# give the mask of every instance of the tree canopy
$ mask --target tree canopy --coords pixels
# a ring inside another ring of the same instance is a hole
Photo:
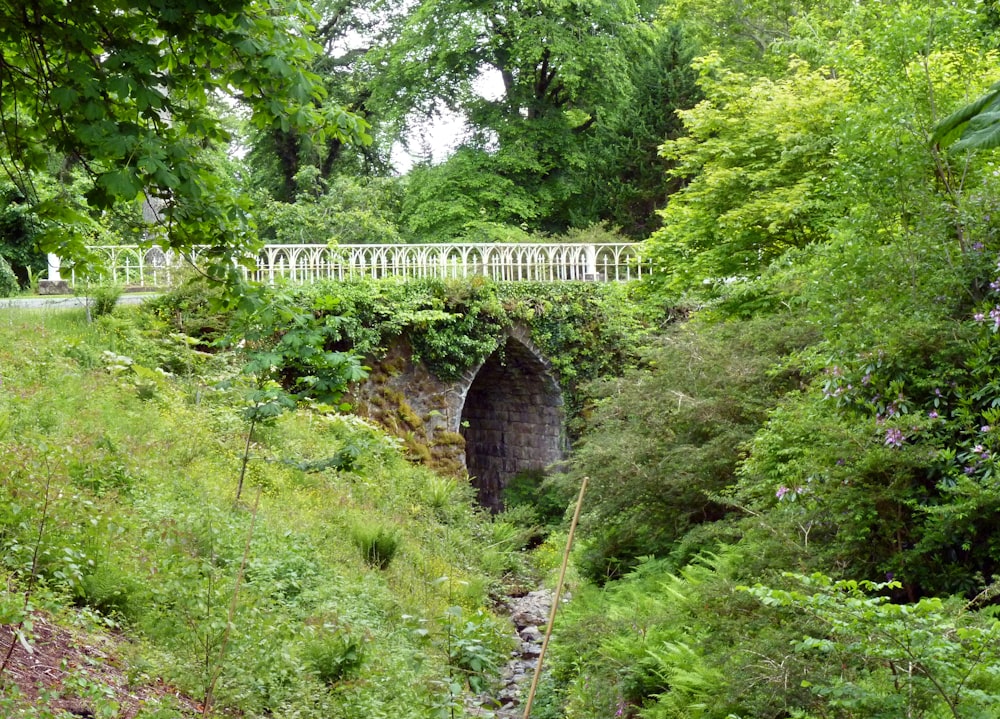
[[[309,7],[296,1],[282,4],[235,0],[205,3],[186,0],[152,0],[137,2],[110,0],[68,4],[43,0],[39,2],[7,2],[0,10],[0,161],[7,176],[34,208],[45,229],[41,244],[69,256],[79,255],[83,228],[111,207],[144,198],[162,201],[166,243],[180,248],[196,242],[236,248],[246,240],[245,202],[215,167],[207,151],[226,142],[230,136],[220,120],[217,105],[231,100],[250,107],[252,124],[259,129],[300,130],[313,141],[363,139],[365,123],[339,106],[324,103],[326,91],[310,64],[319,49],[307,38],[314,16]],[[46,196],[38,188],[41,173],[65,174],[78,169],[86,175],[85,206],[64,195]]]

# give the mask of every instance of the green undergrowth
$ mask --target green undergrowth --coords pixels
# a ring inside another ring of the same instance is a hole
[[[121,309],[88,325],[82,311],[9,311],[0,316],[0,475],[0,619],[32,645],[32,616],[74,616],[121,629],[130,642],[117,659],[136,685],[166,681],[219,715],[294,717],[456,717],[463,690],[481,687],[508,648],[504,626],[486,609],[501,575],[516,563],[517,544],[503,541],[509,529],[475,509],[471,487],[406,462],[396,441],[362,421],[319,406],[302,406],[257,429],[250,444],[242,498],[234,502],[247,436],[239,394],[217,382],[232,373],[234,360],[226,353],[208,354],[153,314]],[[149,705],[140,716],[167,719],[181,711]],[[17,704],[11,689],[0,701]]]
[[[312,314],[316,323],[326,335],[327,347],[381,360],[396,340],[404,339],[412,350],[412,361],[421,362],[438,378],[449,381],[479,366],[501,347],[501,343],[514,324],[528,327],[532,341],[544,355],[565,394],[568,414],[575,426],[589,403],[585,384],[602,376],[619,375],[635,365],[654,325],[663,318],[634,300],[635,287],[621,283],[570,282],[558,283],[515,282],[499,283],[480,277],[465,279],[395,279],[326,282],[268,290],[272,297],[284,297],[291,304]],[[214,309],[211,292],[199,283],[189,284],[152,303],[159,316],[207,346],[226,334],[229,316]]]

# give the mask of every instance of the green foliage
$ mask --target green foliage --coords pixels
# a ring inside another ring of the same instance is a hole
[[[4,29],[0,42],[6,59],[0,72],[3,88],[3,165],[10,180],[29,203],[42,228],[39,245],[46,250],[58,250],[66,259],[82,257],[86,231],[94,224],[90,212],[100,212],[147,197],[162,200],[166,244],[176,248],[204,242],[216,248],[204,257],[238,257],[248,238],[247,202],[234,189],[213,152],[230,139],[216,112],[217,94],[235,95],[250,108],[252,124],[259,128],[294,128],[320,141],[329,136],[344,141],[365,139],[365,121],[338,106],[324,104],[325,88],[308,66],[319,50],[303,33],[315,19],[304,5],[292,3],[280,8],[251,0],[195,7],[183,1],[166,0],[153,13],[133,4],[113,3],[69,13],[60,3],[11,3],[4,6],[0,22]],[[67,193],[50,196],[37,190],[43,178],[53,174],[60,184],[75,166],[86,171],[85,205]],[[213,268],[218,275],[229,275],[232,265],[222,261]]]
[[[400,180],[392,178],[365,178],[360,180],[347,177],[338,177],[328,184],[315,176],[315,168],[309,168],[297,174],[298,191],[294,202],[288,203],[265,199],[258,213],[257,224],[259,236],[268,243],[291,244],[350,244],[381,243],[388,244],[400,242],[399,218],[401,198]]]
[[[237,381],[226,385],[237,384],[243,390],[244,406],[240,414],[248,424],[247,435],[236,493],[237,501],[241,497],[255,431],[258,427],[271,425],[284,413],[295,408],[299,400],[308,399],[330,406],[338,404],[349,384],[365,377],[366,371],[355,354],[329,351],[326,346],[332,337],[327,324],[311,313],[300,311],[286,294],[263,287],[245,288],[234,316],[233,333],[227,340],[227,344],[241,347],[246,358]]]
[[[505,656],[501,630],[495,619],[481,610],[470,616],[459,606],[452,606],[447,609],[441,619],[444,636],[438,640],[447,654],[448,666],[453,679],[457,677],[460,684],[478,695],[489,689],[492,678],[498,675],[503,657]]]
[[[610,284],[580,283],[495,283],[480,277],[465,280],[360,281],[314,285],[294,291],[295,302],[312,308],[329,335],[331,345],[363,355],[381,356],[396,338],[404,338],[411,346],[413,360],[422,362],[438,377],[449,381],[482,364],[497,348],[514,322],[523,322],[531,328],[533,340],[549,360],[569,399],[571,413],[583,406],[578,391],[583,382],[605,373],[617,373],[632,362],[645,330],[640,308],[628,302],[628,289]]]
[[[837,205],[827,178],[836,166],[836,128],[842,120],[848,97],[848,83],[794,60],[786,76],[776,81],[763,78],[754,81],[725,67],[717,55],[699,59],[700,85],[707,98],[690,110],[680,112],[687,134],[664,144],[662,154],[676,163],[670,174],[688,182],[673,198],[663,214],[664,227],[652,237],[653,256],[674,292],[756,277],[762,268],[786,251],[822,239]]]
[[[530,239],[525,228],[537,227],[540,217],[544,214],[543,199],[515,179],[498,172],[490,155],[484,151],[463,147],[441,165],[416,167],[408,173],[401,211],[401,220],[410,236],[422,242],[447,242],[452,241],[475,242],[523,241]]]
[[[312,305],[326,326],[333,342],[361,354],[379,354],[387,348],[389,342],[405,333],[413,348],[414,356],[442,379],[450,379],[483,362],[497,347],[499,339],[510,322],[498,300],[496,287],[492,282],[475,280],[467,281],[418,280],[414,281],[371,281],[319,284],[297,291],[301,301]]]
[[[856,344],[854,353],[811,356],[817,376],[808,393],[795,396],[773,415],[767,428],[754,439],[735,498],[745,507],[773,507],[769,514],[783,536],[796,535],[802,550],[811,542],[824,567],[834,560],[861,576],[894,572],[912,597],[928,591],[975,594],[983,582],[998,571],[990,548],[996,545],[990,520],[997,503],[992,489],[995,409],[991,390],[996,339],[992,324],[987,325],[988,303],[964,323],[951,320],[914,317],[871,334],[867,346]]]
[[[540,470],[520,472],[509,478],[502,492],[503,505],[506,510],[505,517],[510,518],[511,513],[521,508],[529,508],[528,517],[545,525],[552,525],[561,521],[571,499],[558,483],[547,478],[544,472]]]
[[[9,297],[18,293],[20,289],[17,279],[8,262],[4,257],[0,256],[0,297]]]
[[[337,405],[349,383],[363,378],[365,374],[357,356],[347,352],[330,351],[327,346],[337,338],[336,318],[316,317],[314,313],[298,309],[291,294],[263,287],[247,288],[243,290],[226,345],[239,345],[248,358],[241,373],[252,378],[260,397],[250,397],[251,415],[259,411],[270,417],[281,414],[276,405],[287,405],[289,401],[279,396],[278,388],[283,386],[289,393],[289,399],[309,398],[328,405]]]
[[[677,544],[694,526],[723,519],[728,510],[716,495],[735,482],[743,447],[764,424],[768,412],[797,381],[793,373],[770,371],[777,360],[814,339],[809,329],[796,327],[794,316],[780,315],[751,322],[719,326],[696,324],[673,329],[646,355],[643,367],[597,385],[590,390],[598,399],[588,419],[588,430],[571,458],[572,478],[590,477],[591,483],[581,530],[589,540],[580,567],[590,579],[600,582],[622,575],[643,555],[665,556],[679,549]]]
[[[564,393],[570,430],[574,434],[580,430],[580,420],[586,411],[587,397],[586,383],[597,378],[618,376],[638,363],[639,354],[651,331],[661,320],[658,308],[639,304],[632,286],[614,283],[509,283],[500,287],[504,305],[510,307],[514,317],[522,317],[531,328],[533,341],[550,363]]]
[[[946,145],[951,145],[953,150],[976,149],[993,149],[1000,144],[1000,85],[994,84],[986,94],[940,121],[934,129],[931,142]]]
[[[369,566],[382,570],[387,569],[401,547],[403,543],[403,538],[395,528],[385,525],[366,523],[358,523],[351,528],[351,538],[364,560]]]
[[[663,204],[668,184],[655,157],[657,147],[676,126],[673,109],[688,105],[692,86],[687,53],[675,32],[653,23],[655,8],[647,2],[591,2],[585,7],[553,0],[542,0],[530,13],[517,3],[503,2],[487,6],[466,0],[427,0],[414,4],[399,24],[398,32],[376,57],[384,70],[375,88],[375,103],[395,108],[405,126],[427,121],[442,104],[465,115],[470,130],[454,143],[459,149],[438,165],[419,165],[409,172],[403,210],[405,224],[417,241],[462,239],[483,241],[522,240],[526,231],[557,232],[603,220],[623,225],[631,236],[643,235],[650,225],[646,211]],[[487,97],[476,87],[480,77],[500,77],[494,97]]]
[[[77,602],[108,617],[119,620],[134,620],[141,611],[139,604],[142,600],[142,589],[138,580],[124,569],[106,563],[102,563],[83,576],[77,591]]]
[[[47,265],[45,258],[35,247],[35,242],[42,229],[23,196],[13,186],[3,181],[0,185],[0,256],[9,263],[23,286],[28,284],[29,272],[36,274],[44,270]]]
[[[788,644],[802,628],[783,625],[779,618],[736,591],[744,560],[740,550],[728,547],[715,554],[699,557],[674,572],[668,562],[647,559],[621,581],[608,584],[604,589],[583,588],[557,619],[559,640],[553,648],[548,701],[562,706],[562,716],[634,716],[726,719],[731,716],[752,717],[783,716],[807,691],[797,685],[801,667],[787,662],[778,669],[760,658],[786,655]]]
[[[252,517],[244,506],[232,504],[231,478],[242,460],[246,431],[235,415],[241,401],[236,394],[212,389],[222,367],[238,366],[242,359],[216,347],[218,356],[192,364],[187,374],[164,375],[152,402],[130,391],[132,367],[122,360],[190,350],[187,345],[163,347],[159,316],[130,308],[87,325],[80,310],[35,312],[10,310],[0,323],[3,392],[0,398],[0,573],[0,622],[12,624],[27,645],[46,640],[30,622],[40,608],[52,633],[71,622],[74,641],[86,641],[78,625],[117,626],[117,635],[143,637],[115,653],[136,694],[165,681],[186,697],[203,697],[217,676],[213,701],[217,713],[358,719],[382,716],[431,717],[434,696],[429,688],[452,671],[458,681],[475,668],[475,639],[494,647],[493,625],[477,612],[487,604],[486,588],[500,581],[489,565],[501,552],[480,540],[468,488],[453,481],[445,494],[445,511],[425,500],[433,483],[431,474],[406,462],[393,440],[363,421],[319,408],[284,414],[255,437],[254,453],[275,461],[253,462],[248,473],[262,492],[251,544],[246,547]],[[406,630],[402,614],[438,617],[457,604],[480,629],[455,628],[462,650],[454,659],[440,646]],[[406,539],[386,571],[369,571],[349,539],[354,525],[382,526]],[[56,696],[34,700],[4,688],[0,711],[9,716],[45,716]],[[97,679],[80,677],[72,685],[97,713],[125,700],[121,694],[98,696]],[[171,717],[181,712],[149,702],[145,717]],[[351,467],[319,466],[342,452],[353,457]],[[455,577],[456,592],[427,578],[444,574]],[[101,358],[107,350],[122,369],[110,371]],[[93,640],[108,648],[112,637]]]
[[[570,168],[579,187],[568,201],[570,222],[578,226],[587,221],[603,220],[634,239],[644,239],[659,226],[660,217],[657,211],[665,207],[668,196],[678,189],[679,182],[668,174],[668,163],[658,152],[664,141],[676,139],[682,132],[683,126],[676,110],[690,110],[702,96],[696,83],[697,73],[692,64],[693,46],[680,24],[654,30],[655,34],[649,53],[638,53],[630,70],[632,90],[631,100],[607,109],[592,131],[585,134],[582,143],[586,160],[581,167]]]
[[[100,317],[112,314],[123,291],[123,287],[116,285],[98,285],[88,290],[89,299],[92,303],[92,313],[93,317]]]
[[[428,109],[436,98],[467,107],[476,121],[501,133],[530,125],[535,120],[546,120],[572,110],[591,117],[612,100],[608,88],[623,88],[630,54],[642,48],[648,27],[637,3],[600,2],[583,9],[545,0],[533,13],[518,12],[515,4],[503,3],[488,7],[462,0],[435,0],[420,3],[406,19],[396,42],[384,50],[388,68],[378,92],[402,98],[408,107]],[[478,98],[471,92],[474,79],[487,66],[506,76],[502,103]],[[517,148],[508,148],[502,137],[501,152],[517,152]],[[551,164],[554,158],[541,157],[537,160]],[[526,118],[520,117],[520,108],[526,108]],[[580,121],[565,126],[569,130]]]
[[[301,29],[310,40],[323,48],[323,52],[312,57],[309,68],[322,82],[325,93],[323,110],[335,117],[340,106],[374,126],[370,136],[368,125],[362,125],[364,144],[350,143],[336,133],[320,138],[294,125],[243,128],[249,151],[246,156],[246,164],[250,174],[248,185],[255,190],[264,189],[269,197],[283,203],[293,203],[300,188],[297,178],[309,173],[322,182],[337,185],[343,180],[348,187],[365,187],[367,183],[357,183],[354,176],[360,171],[366,175],[386,173],[388,163],[388,143],[392,142],[378,126],[385,108],[374,108],[370,102],[376,69],[366,56],[373,54],[367,49],[382,40],[391,32],[400,8],[393,2],[380,3],[377,12],[373,13],[369,4],[352,0],[322,0],[309,6],[315,17],[314,22]]]
[[[202,350],[214,347],[228,332],[232,314],[227,311],[221,288],[200,275],[181,279],[175,288],[159,296],[144,300],[144,309],[161,322],[169,324],[175,331],[198,341],[197,347]]]
[[[590,475],[593,487],[582,526],[576,567],[606,586],[577,593],[579,614],[560,630],[547,702],[567,716],[756,717],[993,716],[999,693],[989,659],[995,643],[996,512],[995,467],[997,303],[996,160],[987,154],[941,153],[933,128],[962,132],[968,109],[939,125],[940,117],[980,96],[994,78],[993,44],[983,40],[984,7],[978,3],[740,4],[693,0],[666,11],[689,14],[698,35],[721,50],[701,61],[704,102],[682,115],[691,135],[667,142],[666,151],[687,183],[665,209],[666,225],[650,244],[664,271],[646,300],[694,305],[683,328],[666,333],[667,350],[658,349],[624,381],[606,383],[575,451],[573,476]],[[734,586],[757,582],[776,588],[752,590],[765,605],[748,604]],[[888,583],[782,576],[783,571],[894,581]],[[711,40],[711,27],[733,28]],[[706,560],[719,570],[705,577]]]
[[[757,585],[746,590],[766,605],[782,607],[814,617],[826,631],[808,634],[794,644],[796,652],[818,657],[824,665],[840,665],[840,672],[824,672],[803,682],[817,698],[816,711],[823,716],[883,718],[903,716],[938,717],[987,717],[994,714],[1000,701],[1000,684],[990,661],[1000,632],[1000,622],[993,618],[979,617],[960,605],[929,597],[908,605],[891,603],[881,592],[894,588],[894,584],[847,580],[835,582],[820,574],[792,577],[802,589],[780,590]]]
[[[345,627],[335,625],[325,624],[315,631],[304,644],[302,649],[304,662],[322,683],[332,685],[352,677],[359,671],[364,661],[366,637]]]
[[[810,32],[815,33],[819,24],[814,17],[839,19],[850,10],[851,4],[844,2],[816,2],[812,0],[767,0],[751,3],[733,3],[726,0],[681,0],[661,7],[665,19],[683,23],[704,50],[720,52],[730,67],[750,69],[757,74],[762,74],[780,64],[788,53],[784,45],[800,38],[811,39]]]

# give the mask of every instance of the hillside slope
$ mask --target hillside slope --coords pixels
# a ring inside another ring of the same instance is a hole
[[[175,717],[208,705],[224,715],[308,717],[425,717],[446,715],[461,706],[463,690],[482,687],[507,650],[507,630],[487,608],[503,574],[518,565],[515,528],[474,508],[468,486],[405,462],[396,442],[360,420],[315,409],[292,412],[254,434],[242,500],[233,501],[247,436],[239,391],[219,389],[219,381],[235,372],[226,356],[202,354],[147,315],[122,308],[88,326],[81,311],[5,311],[0,320],[0,540],[2,547],[0,621],[22,646],[0,673],[4,716],[57,717],[59,708],[91,716]],[[114,633],[106,655],[86,657],[70,649],[79,632]],[[14,667],[29,646],[34,661],[54,666],[45,678]],[[61,661],[54,645],[66,644]]]

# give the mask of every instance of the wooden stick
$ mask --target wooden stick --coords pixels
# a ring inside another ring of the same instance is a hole
[[[258,486],[251,516],[251,520],[239,569],[236,576],[235,583],[228,612],[226,626],[223,632],[216,666],[213,671],[210,684],[206,691],[203,709],[203,716],[209,716],[214,696],[214,690],[223,668],[223,663],[234,623],[241,586],[244,577],[252,540],[257,522],[260,501],[262,493],[262,486]]]
[[[571,524],[557,584],[555,588],[548,624],[524,710],[523,719],[529,719],[533,701],[541,675],[542,666],[552,631],[567,567],[575,531],[581,510],[583,500],[589,477],[583,477],[578,498]]]

